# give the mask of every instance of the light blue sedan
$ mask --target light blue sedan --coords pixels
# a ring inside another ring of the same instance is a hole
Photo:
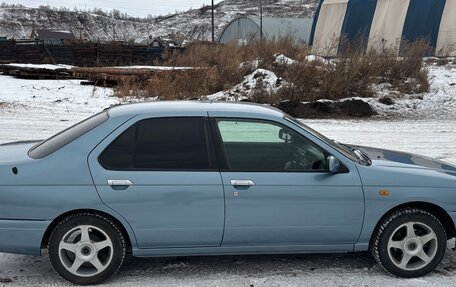
[[[71,282],[84,285],[100,283],[112,276],[121,266],[126,254],[142,257],[293,253],[344,252],[369,251],[381,266],[391,274],[403,277],[423,276],[434,270],[444,256],[448,239],[456,236],[456,166],[416,155],[372,148],[344,145],[331,140],[283,113],[266,106],[230,103],[190,102],[160,102],[117,106],[96,115],[42,142],[20,142],[0,145],[0,252],[39,255],[43,249],[48,249],[51,264],[62,277]]]

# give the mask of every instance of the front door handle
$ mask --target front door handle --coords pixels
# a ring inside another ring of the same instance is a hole
[[[128,187],[133,185],[132,181],[128,180],[108,180],[108,185],[109,185],[113,187]]]
[[[235,187],[250,187],[255,185],[255,183],[251,180],[231,180],[231,185]]]

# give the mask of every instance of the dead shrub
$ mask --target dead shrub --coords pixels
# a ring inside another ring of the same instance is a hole
[[[265,87],[261,78],[259,78],[256,84],[256,86],[251,96],[250,97],[250,101],[255,103],[264,104],[272,104],[274,101],[270,98],[273,97],[272,93],[268,91]]]
[[[201,95],[207,94],[211,91],[216,90],[213,86],[213,77],[218,76],[211,70],[191,70],[187,71],[166,71],[154,74],[148,79],[144,81],[137,81],[137,79],[129,77],[123,77],[118,80],[118,84],[115,89],[115,96],[122,97],[155,98],[159,100],[181,100],[194,99]]]
[[[114,95],[121,98],[132,97],[143,97],[144,95],[142,94],[144,90],[144,82],[139,81],[133,77],[124,76],[119,79],[119,84],[115,87],[114,91]]]
[[[197,43],[190,46],[184,52],[164,54],[162,65],[180,67],[196,67],[192,70],[177,70],[147,74],[147,78],[123,78],[116,92],[119,96],[139,95],[146,97],[155,97],[161,100],[175,100],[198,99],[204,96],[227,90],[240,83],[246,75],[258,68],[271,70],[290,84],[273,94],[267,91],[258,84],[251,97],[252,102],[275,104],[285,100],[310,102],[322,99],[336,100],[349,97],[370,97],[374,95],[376,86],[380,84],[387,84],[392,89],[402,93],[421,93],[429,90],[428,73],[424,67],[422,58],[429,53],[429,46],[425,40],[403,45],[399,58],[393,51],[373,51],[365,52],[365,43],[360,42],[359,46],[345,46],[339,57],[330,61],[309,59],[310,49],[305,46],[297,47],[291,37],[280,39],[258,41],[248,46],[240,46],[233,44],[224,45],[208,43]],[[294,64],[284,65],[275,63],[273,57],[277,52],[298,61]],[[251,64],[240,64],[258,60],[258,67]]]
[[[400,58],[392,51],[371,51],[365,54],[363,48],[356,48],[346,47],[341,55],[330,63],[322,63],[317,61],[309,62],[304,61],[296,65],[291,65],[280,76],[294,84],[280,91],[278,100],[307,101],[313,101],[321,99],[335,100],[350,97],[371,97],[375,94],[374,86],[380,84],[389,84],[391,88],[405,94],[420,93],[429,91],[428,73],[423,64],[423,57],[429,53],[429,44],[425,41],[420,40],[415,43],[403,45]]]

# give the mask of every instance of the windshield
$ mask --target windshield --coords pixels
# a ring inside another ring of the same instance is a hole
[[[350,147],[346,146],[328,138],[322,134],[317,131],[306,125],[300,121],[290,116],[285,116],[285,119],[303,128],[312,134],[325,142],[342,154],[352,160],[360,164],[367,165],[368,165],[364,159],[356,154]]]
[[[49,155],[73,141],[98,126],[104,122],[108,119],[108,115],[106,111],[104,111],[85,120],[69,128],[46,140],[31,148],[29,152],[29,157],[36,159],[40,159],[45,157]]]

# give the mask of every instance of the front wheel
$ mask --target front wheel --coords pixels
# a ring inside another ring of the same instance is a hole
[[[437,218],[430,213],[426,211],[415,208],[408,208],[396,211],[386,218],[382,225],[377,228],[371,246],[371,253],[376,260],[387,272],[400,277],[411,278],[423,276],[433,271],[440,263],[446,251],[446,245],[447,241],[445,229]]]
[[[50,236],[48,248],[50,261],[52,266],[57,273],[70,282],[79,285],[89,285],[101,283],[111,277],[118,271],[122,264],[125,256],[126,245],[124,237],[118,226],[109,219],[103,216],[96,214],[85,213],[70,216],[59,223]]]

